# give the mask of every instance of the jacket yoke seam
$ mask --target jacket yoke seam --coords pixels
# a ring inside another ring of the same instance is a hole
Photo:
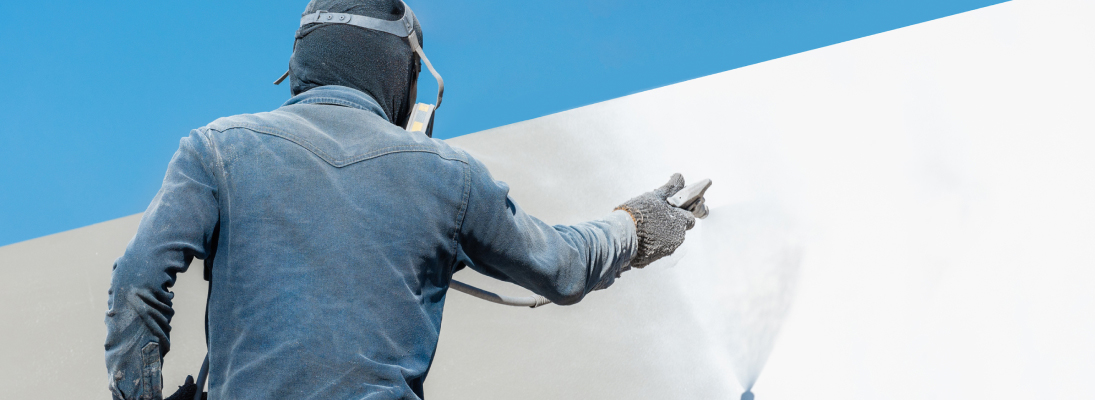
[[[243,123],[238,123],[222,128],[208,128],[213,131],[223,132],[236,128],[245,129],[258,133],[284,138],[308,150],[336,168],[344,167],[359,162],[397,152],[421,152],[432,153],[441,158],[466,164],[467,160],[459,153],[452,155],[443,153],[427,145],[419,145],[411,144],[390,146],[374,150],[361,154],[343,158],[336,157],[322,150],[306,139],[282,130],[274,128]]]

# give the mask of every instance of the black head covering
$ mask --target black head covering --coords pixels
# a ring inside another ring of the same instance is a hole
[[[379,103],[392,123],[401,126],[405,125],[407,116],[416,99],[412,98],[412,84],[416,81],[420,68],[418,58],[406,39],[386,33],[344,24],[309,24],[298,30],[290,63],[290,82],[292,96],[316,87],[328,85],[338,85],[353,88],[367,93]],[[403,17],[405,7],[401,0],[311,0],[302,16],[320,11],[351,14],[394,21]],[[421,45],[422,37],[421,27],[415,18],[414,29]]]

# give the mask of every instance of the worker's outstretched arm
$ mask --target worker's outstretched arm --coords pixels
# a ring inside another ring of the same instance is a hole
[[[460,242],[462,260],[472,268],[490,276],[515,283],[547,298],[557,304],[572,304],[578,302],[590,291],[607,287],[635,261],[645,264],[651,262],[649,249],[644,246],[642,223],[638,231],[631,211],[625,208],[611,212],[603,219],[572,225],[560,225],[550,226],[524,212],[509,196],[506,184],[494,180],[482,164],[472,159],[471,164],[471,183],[466,214],[462,224]],[[680,223],[680,241],[684,232],[692,224],[688,213],[689,223]],[[681,243],[677,242],[665,253],[657,257],[671,253]],[[663,195],[661,202],[669,207]]]
[[[177,273],[186,271],[194,257],[208,260],[212,253],[218,221],[217,185],[204,160],[212,160],[213,151],[203,135],[196,131],[180,141],[180,147],[170,163],[162,187],[142,217],[137,233],[122,256],[114,264],[106,316],[107,335],[105,345],[110,390],[115,399],[158,399],[162,397],[161,367],[162,357],[169,351],[169,323],[173,315],[172,302],[173,293],[167,291],[175,282]]]

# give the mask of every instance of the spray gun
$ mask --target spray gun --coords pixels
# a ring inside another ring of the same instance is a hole
[[[543,296],[535,295],[523,297],[516,297],[501,295],[475,287],[453,279],[450,283],[450,288],[480,299],[503,305],[535,308],[552,302]],[[667,202],[671,205],[691,212],[697,218],[702,219],[709,215],[709,210],[705,203],[704,194],[713,182],[709,179],[704,179],[682,189],[675,194],[667,198]]]
[[[676,207],[690,211],[696,218],[703,219],[708,215],[709,210],[705,203],[704,195],[707,189],[711,186],[712,182],[709,178],[687,186],[679,191],[674,195],[668,198],[667,202]]]

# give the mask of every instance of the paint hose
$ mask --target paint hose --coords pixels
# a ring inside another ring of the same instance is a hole
[[[501,295],[472,286],[456,280],[451,280],[448,288],[453,289],[480,299],[503,305],[535,308],[552,302],[542,296],[536,295],[524,297],[516,297]]]
[[[207,356],[203,362],[202,366],[199,372],[198,377],[195,383],[197,388],[195,393],[194,400],[203,400],[206,398],[203,394],[207,376],[208,376],[209,360],[208,353]]]

